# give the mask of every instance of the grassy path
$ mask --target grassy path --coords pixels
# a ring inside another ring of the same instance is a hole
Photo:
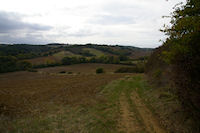
[[[119,104],[117,105],[119,109],[118,129],[118,132],[129,133],[167,133],[160,125],[158,120],[157,119],[148,108],[144,102],[142,95],[143,92],[149,88],[141,75],[138,75],[133,77],[129,77],[123,80],[116,82],[114,88],[119,91],[115,91],[119,93],[118,96],[119,96],[117,100],[119,101]]]
[[[131,99],[134,101],[138,111],[143,120],[146,130],[147,131],[150,133],[166,133],[166,131],[160,127],[158,120],[152,115],[152,113],[145,105],[142,101],[140,97],[139,96],[136,91],[133,91],[131,95]]]

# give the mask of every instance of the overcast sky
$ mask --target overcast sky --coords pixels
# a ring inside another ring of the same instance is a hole
[[[21,43],[42,44],[56,42],[60,43],[83,44],[87,43],[108,44],[130,45],[140,47],[156,47],[161,45],[160,39],[164,39],[165,35],[158,30],[166,23],[168,23],[168,20],[161,17],[164,15],[169,15],[174,5],[184,0],[168,0],[170,1],[162,0],[0,0],[0,43]]]

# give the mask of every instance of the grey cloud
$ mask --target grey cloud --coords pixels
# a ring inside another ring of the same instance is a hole
[[[43,25],[28,23],[26,23],[22,21],[23,15],[18,14],[16,13],[12,13],[4,12],[0,11],[0,33],[7,33],[16,31],[21,30],[38,31],[44,31],[49,30],[53,27]]]
[[[52,27],[44,25],[42,25],[31,23],[26,23],[21,20],[25,17],[27,16],[16,13],[10,12],[6,12],[0,11],[0,42],[3,43],[28,43],[35,44],[46,43],[48,42],[43,35],[43,32],[52,29]]]
[[[38,34],[37,35],[33,34],[25,34],[24,36],[20,36],[16,37],[15,35],[11,34],[3,34],[5,35],[0,34],[0,43],[12,43],[14,44],[19,43],[34,44],[41,44],[50,43],[51,41],[44,38],[42,35]]]

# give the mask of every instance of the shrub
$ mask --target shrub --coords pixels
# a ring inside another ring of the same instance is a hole
[[[61,71],[58,73],[66,73],[66,71]]]
[[[97,74],[101,73],[105,73],[104,72],[103,68],[97,68],[96,71]]]
[[[154,71],[153,76],[155,78],[160,78],[162,74],[162,71],[159,69],[158,69]]]
[[[32,64],[30,62],[26,61],[19,61],[17,64],[18,69],[21,70],[27,70],[32,68]]]
[[[134,73],[135,72],[135,68],[131,67],[122,67],[118,69],[114,72],[117,73]]]
[[[144,71],[144,69],[138,66],[133,66],[135,67],[122,67],[116,70],[115,73],[143,73]]]
[[[29,72],[39,72],[35,69],[29,68],[31,69],[26,70]]]

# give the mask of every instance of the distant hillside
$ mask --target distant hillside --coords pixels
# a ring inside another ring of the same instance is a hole
[[[104,55],[117,56],[121,55],[131,57],[129,58],[136,59],[145,56],[149,56],[152,51],[152,49],[148,48],[139,48],[130,46],[106,45],[89,44],[83,45],[74,44],[74,45],[67,44],[51,43],[52,44],[42,45],[38,45],[18,44],[11,45],[7,44],[0,44],[0,56],[14,56],[19,59],[28,59],[32,58],[48,56],[53,55],[62,51],[65,51],[66,55],[62,54],[63,56],[67,56],[69,55],[89,57],[94,56],[102,56]]]
[[[0,71],[6,71],[4,70],[10,67],[9,71],[21,70],[21,68],[25,69],[27,65],[35,67],[45,67],[50,66],[65,65],[83,63],[95,63],[118,64],[131,64],[135,60],[143,60],[147,58],[151,54],[153,49],[147,48],[139,48],[130,46],[108,45],[87,44],[83,45],[77,44],[68,44],[50,43],[52,44],[40,45],[18,44],[0,44],[0,62],[1,66]],[[16,66],[14,70],[13,66]],[[23,65],[26,64],[26,66]]]

